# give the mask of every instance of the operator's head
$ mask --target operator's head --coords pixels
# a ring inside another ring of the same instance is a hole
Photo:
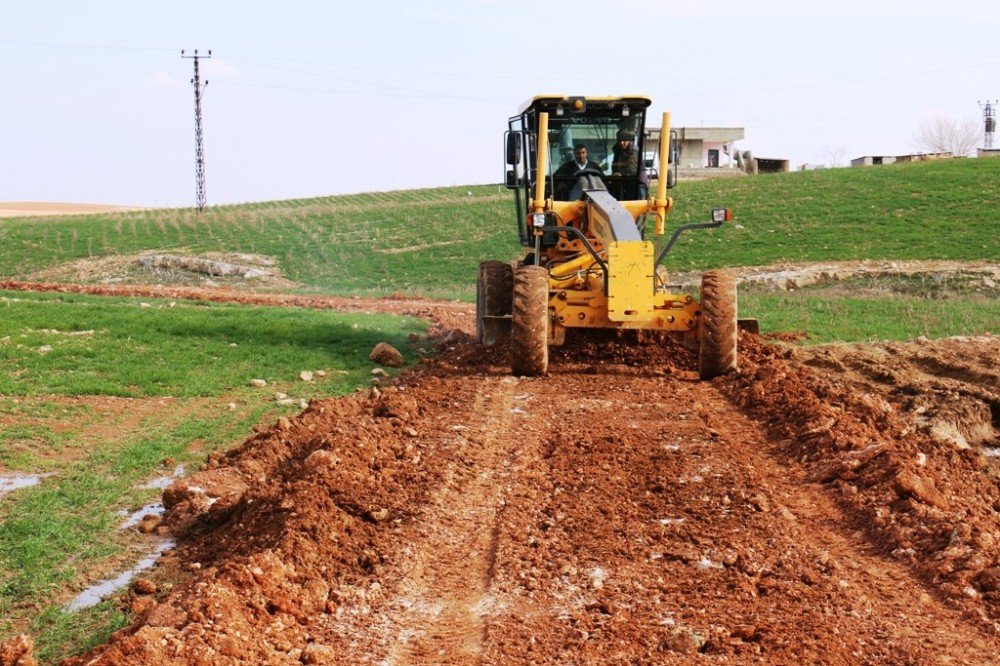
[[[586,163],[587,159],[587,148],[582,144],[575,145],[574,154],[577,162],[581,164]]]
[[[632,131],[623,129],[618,131],[617,135],[617,139],[620,144],[625,145],[629,143],[634,140],[635,135]]]

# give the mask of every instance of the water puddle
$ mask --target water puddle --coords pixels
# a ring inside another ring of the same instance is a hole
[[[126,510],[119,512],[119,515],[128,516],[126,520],[119,526],[119,530],[125,530],[139,524],[144,517],[150,515],[161,516],[165,513],[165,508],[161,502],[158,502],[149,504],[134,512],[130,513]]]
[[[82,592],[65,606],[66,612],[74,612],[94,606],[101,602],[106,597],[123,589],[128,585],[135,575],[152,567],[162,554],[174,546],[175,542],[169,538],[158,542],[152,552],[139,561],[135,566],[112,579],[107,579],[96,583]]]
[[[38,484],[45,475],[33,474],[0,474],[0,498],[14,490],[30,487]]]
[[[175,480],[185,474],[185,464],[180,464],[175,469],[171,476],[164,475],[150,480],[137,486],[142,489],[155,489],[164,490]]]

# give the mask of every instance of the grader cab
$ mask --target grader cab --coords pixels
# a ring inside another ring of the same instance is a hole
[[[665,193],[677,173],[671,170],[670,114],[663,114],[658,151],[659,175],[654,193],[647,192],[645,117],[651,102],[647,97],[590,97],[538,96],[529,101],[510,121],[506,136],[506,186],[515,193],[519,237],[525,256],[515,262],[486,261],[481,264],[477,281],[477,334],[481,344],[494,345],[509,334],[512,372],[521,375],[541,375],[547,373],[549,345],[563,345],[569,328],[659,331],[678,335],[699,346],[699,375],[706,380],[737,368],[736,284],[729,274],[713,270],[703,275],[699,300],[667,285],[661,265],[678,237],[685,231],[717,227],[732,218],[728,209],[713,209],[711,222],[680,225],[666,238],[666,221],[673,202]],[[653,240],[643,237],[648,222],[652,228]]]

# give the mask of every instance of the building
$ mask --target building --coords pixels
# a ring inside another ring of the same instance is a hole
[[[676,127],[671,130],[676,133],[679,144],[677,163],[681,170],[693,170],[726,168],[737,169],[734,143],[745,138],[745,128],[737,127],[723,128],[717,127]],[[647,128],[646,147],[648,153],[656,154],[659,144],[660,128]]]
[[[851,160],[851,167],[862,166],[869,166],[890,164],[900,162],[915,162],[930,161],[942,159],[949,159],[953,157],[952,153],[948,152],[941,152],[937,153],[925,153],[894,156],[865,156],[857,158]]]
[[[851,167],[891,164],[896,162],[896,156],[863,156],[851,160]]]
[[[896,162],[918,162],[931,161],[943,159],[950,159],[955,156],[950,152],[939,152],[937,153],[925,153],[896,156]]]
[[[771,158],[755,157],[756,166],[756,173],[784,173],[789,171],[789,160],[782,158]]]

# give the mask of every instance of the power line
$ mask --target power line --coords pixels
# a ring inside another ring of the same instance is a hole
[[[208,84],[208,79],[202,84],[200,80],[199,61],[204,58],[211,58],[213,52],[209,49],[206,55],[199,55],[197,48],[192,55],[185,55],[185,51],[181,50],[181,57],[193,60],[194,73],[191,82],[194,88],[195,110],[195,140],[196,146],[195,150],[196,172],[196,205],[199,212],[203,211],[206,204],[206,192],[205,183],[202,114],[201,102],[203,93]]]

